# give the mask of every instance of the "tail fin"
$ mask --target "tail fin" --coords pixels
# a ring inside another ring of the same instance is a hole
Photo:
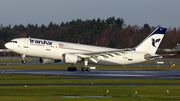
[[[150,53],[154,53],[155,54],[162,40],[167,29],[168,28],[157,27],[159,28],[157,28],[145,39],[137,46],[133,49],[136,51],[145,52]]]

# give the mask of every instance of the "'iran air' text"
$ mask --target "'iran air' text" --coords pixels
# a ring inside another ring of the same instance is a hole
[[[36,40],[30,39],[30,43],[33,44],[37,44],[46,45],[44,44],[48,45],[52,45],[53,42],[48,41],[44,40]]]

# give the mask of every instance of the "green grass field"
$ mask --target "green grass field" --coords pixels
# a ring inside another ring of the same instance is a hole
[[[70,100],[76,101],[85,100],[89,101],[92,100],[103,100],[101,101],[108,100],[120,100],[127,101],[131,100],[135,101],[154,100],[160,101],[169,100],[169,101],[176,100],[180,100],[180,86],[170,86],[164,85],[154,86],[140,86],[130,85],[132,86],[127,85],[123,85],[119,86],[115,85],[111,86],[112,85],[106,86],[97,86],[93,85],[85,86],[80,85],[76,86],[68,86],[64,85],[62,86],[26,86],[28,87],[20,86],[12,86],[0,87],[0,100],[3,101],[3,100],[8,101],[33,101],[31,100],[45,101],[54,100],[52,101],[67,100],[65,101]],[[105,98],[104,95],[105,95],[107,90],[109,90],[109,92]],[[167,90],[171,91],[170,92],[169,95],[167,94]],[[135,95],[135,91],[137,91],[137,95]]]
[[[20,86],[0,86],[0,100],[3,101],[10,101],[14,100],[21,101],[29,101],[36,100],[40,101],[59,100],[77,101],[84,100],[90,101],[91,100],[113,100],[121,100],[125,101],[134,100],[132,101],[156,100],[160,101],[161,100],[180,100],[180,85],[163,85],[162,83],[180,83],[180,81],[178,80],[172,80],[150,79],[75,79],[71,77],[63,76],[59,77],[55,76],[50,76],[47,78],[46,76],[38,75],[11,75],[11,77],[9,77],[9,75],[2,74],[4,75],[0,75],[3,78],[8,78],[6,79],[1,79],[1,84],[26,84],[26,85],[31,84],[48,84],[50,85],[42,86],[24,86],[24,85]],[[156,84],[160,83],[162,84],[160,85],[93,85],[96,84],[137,84],[139,83],[147,84],[149,83]],[[57,85],[52,86],[52,84],[93,84],[91,85]],[[105,98],[104,95],[106,95],[107,89],[109,92]],[[167,90],[169,90],[170,94],[167,94]],[[135,95],[136,90],[137,91],[137,95]],[[56,78],[57,79],[52,79],[52,78]]]
[[[94,101],[104,101],[108,100],[115,101],[119,100],[126,101],[146,101],[144,100],[153,101],[176,101],[180,100],[180,85],[166,85],[169,83],[180,83],[180,80],[164,79],[94,79],[90,77],[72,76],[61,76],[39,75],[26,75],[4,74],[0,73],[0,84],[23,84],[20,86],[0,86],[0,101],[53,101],[85,101],[83,100],[89,101],[93,100]],[[3,63],[0,65],[0,69],[43,69],[62,70],[66,70],[69,64],[50,64],[28,63],[26,65],[19,63],[13,63]],[[180,67],[177,66],[173,67],[166,67],[142,66],[144,67],[136,66],[97,66],[97,70],[180,70]],[[23,86],[29,84],[49,84],[42,86]],[[91,84],[89,85],[64,85],[66,84]],[[77,68],[80,69],[82,65],[76,64]],[[94,85],[96,84],[110,84],[108,85]],[[136,84],[150,84],[148,85],[134,85]],[[54,84],[65,84],[63,85],[52,85]],[[114,84],[123,84],[121,85],[112,85]],[[150,85],[152,84],[161,84],[159,85]],[[167,94],[167,90],[169,90],[169,94]],[[134,94],[137,90],[137,95]],[[107,90],[109,91],[107,94]],[[106,97],[103,96],[106,95]]]
[[[3,101],[13,101],[11,100],[20,101],[27,101],[36,100],[40,101],[59,100],[77,101],[82,100],[88,100],[86,101],[95,100],[113,100],[111,101],[118,100],[128,101],[131,100],[135,101],[154,100],[159,100],[157,101],[164,100],[180,100],[180,85],[166,85],[169,83],[180,83],[180,80],[175,80],[153,79],[93,79],[89,77],[82,77],[83,79],[75,79],[77,78],[81,78],[81,77],[67,76],[59,76],[31,75],[15,75],[2,74],[0,75],[1,81],[0,79],[0,84],[22,84],[22,86],[0,86],[0,100]],[[50,85],[40,86],[25,86],[23,84],[48,84]],[[54,85],[54,86],[51,84],[91,84],[89,85]],[[156,84],[160,83],[162,85],[132,85],[135,84],[141,84]],[[112,84],[131,84],[129,85],[110,85]],[[94,85],[96,84],[111,84],[109,85]],[[107,89],[109,92],[105,98],[104,95],[106,95]],[[169,90],[170,94],[167,94],[167,90]],[[137,95],[135,95],[136,90],[137,91]]]
[[[1,60],[0,63],[0,69],[35,69],[42,70],[40,69],[44,70],[42,69],[51,70],[67,70],[68,67],[70,67],[70,64],[61,63],[47,64],[38,63],[37,59],[36,61],[27,61],[27,63],[22,65],[21,60]],[[177,65],[176,64],[180,64],[178,63],[173,63],[173,64],[167,63],[165,63],[171,65],[169,66],[162,66],[158,64],[157,64],[154,66],[143,66],[139,65],[133,66],[107,66],[91,65],[89,66],[96,67],[96,70],[180,70],[180,66],[176,66]],[[79,70],[81,70],[81,67],[84,65],[79,63],[74,65]],[[155,62],[145,62],[147,63],[143,63],[146,64],[155,64]],[[174,64],[175,64],[176,65],[175,66],[171,66]],[[33,62],[35,63],[30,63]]]

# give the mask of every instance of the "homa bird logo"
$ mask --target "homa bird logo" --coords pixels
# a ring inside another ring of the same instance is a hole
[[[160,41],[160,37],[159,39],[156,39],[152,38],[152,44],[155,48],[156,47],[155,44],[156,43]]]

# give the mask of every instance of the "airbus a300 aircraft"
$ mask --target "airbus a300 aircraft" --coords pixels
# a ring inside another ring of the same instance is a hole
[[[88,63],[92,62],[93,63],[101,65],[124,65],[138,63],[155,59],[162,58],[162,56],[157,54],[155,54],[162,40],[167,29],[167,28],[158,27],[143,41],[137,46],[133,48],[123,49],[119,49],[103,47],[87,45],[71,43],[58,41],[47,40],[43,39],[31,38],[19,38],[13,39],[9,42],[5,44],[5,47],[14,52],[21,54],[23,58],[22,63],[25,63],[25,56],[27,55],[29,56],[40,57],[40,61],[47,60],[51,61],[60,60],[64,62],[65,63],[70,63],[72,67],[68,67],[68,71],[75,71],[78,69],[77,68],[73,66],[78,62],[84,62],[84,67],[81,68],[82,71],[91,71],[90,67],[88,67]]]

